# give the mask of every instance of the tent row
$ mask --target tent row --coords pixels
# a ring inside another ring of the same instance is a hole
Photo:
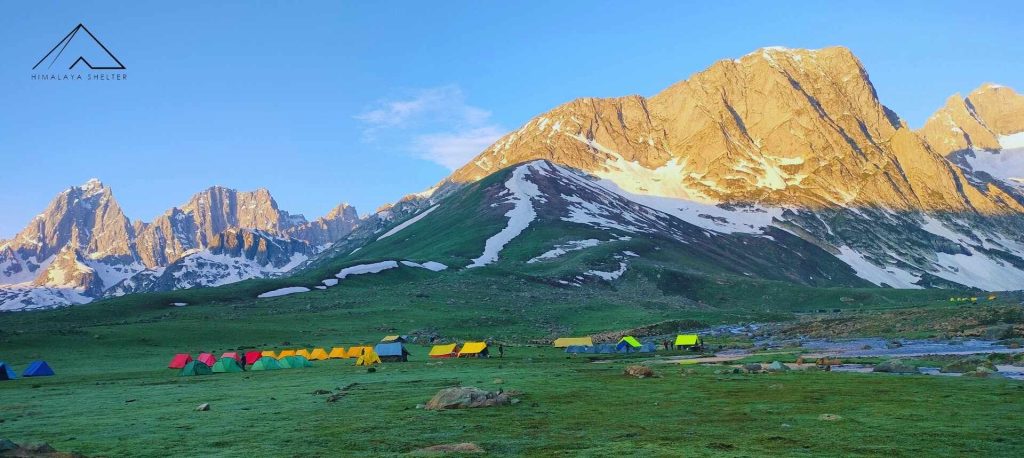
[[[567,353],[632,353],[636,352],[645,353],[657,351],[657,344],[649,342],[644,344],[633,336],[624,336],[615,344],[593,344],[591,337],[575,338],[559,338],[554,341],[554,346],[560,348],[564,347]],[[691,349],[695,350],[703,348],[703,342],[699,335],[693,334],[681,334],[676,336],[673,345],[676,350]]]
[[[207,375],[217,373],[237,373],[245,371],[245,367],[233,358],[221,358],[211,366],[200,360],[189,360],[179,371],[178,376],[188,376]],[[288,356],[280,359],[276,359],[268,357],[261,357],[248,366],[248,371],[260,371],[301,368],[313,366],[312,362],[301,356]]]
[[[434,345],[429,354],[429,358],[445,358],[468,357],[480,357],[484,358],[489,357],[489,350],[487,342],[466,342],[460,347],[455,343]]]
[[[30,363],[22,373],[21,377],[31,377],[52,376],[56,375],[46,361],[38,360]],[[0,380],[13,380],[17,378],[17,374],[10,365],[0,360]]]

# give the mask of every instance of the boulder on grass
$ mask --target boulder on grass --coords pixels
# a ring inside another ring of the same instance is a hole
[[[454,387],[440,390],[424,407],[428,410],[439,410],[468,408],[491,407],[511,404],[512,399],[510,395],[506,393],[485,391],[474,387]]]
[[[903,360],[897,359],[892,359],[879,364],[873,368],[873,372],[894,373],[918,373],[917,367]]]
[[[639,378],[643,378],[652,377],[655,375],[654,371],[650,368],[646,366],[638,365],[627,366],[624,370],[624,374],[627,375]]]
[[[750,363],[744,365],[743,368],[744,369],[749,372],[754,373],[760,372],[762,369],[762,365],[759,363]]]
[[[785,372],[791,370],[788,366],[783,363],[779,361],[774,361],[766,367],[767,371],[772,372]]]

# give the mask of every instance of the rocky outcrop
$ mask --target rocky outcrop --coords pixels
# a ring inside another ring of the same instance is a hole
[[[315,246],[322,246],[330,244],[341,239],[350,233],[359,222],[360,218],[355,208],[343,202],[333,209],[326,215],[311,222],[300,224],[289,228],[284,232],[291,237],[306,241]]]

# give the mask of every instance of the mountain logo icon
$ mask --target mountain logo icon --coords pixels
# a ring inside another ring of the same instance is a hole
[[[45,69],[57,68],[71,70],[83,62],[90,70],[123,70],[127,68],[98,39],[81,23],[75,27],[42,58],[32,69],[35,70],[41,66]]]

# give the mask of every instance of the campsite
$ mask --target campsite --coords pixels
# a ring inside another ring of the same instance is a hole
[[[21,332],[4,335],[1,359],[18,371],[16,381],[0,381],[0,419],[4,435],[89,455],[193,454],[197,450],[215,450],[222,455],[325,454],[344,449],[355,455],[395,455],[439,444],[470,442],[496,455],[549,455],[559,451],[601,456],[643,453],[652,456],[676,456],[680,452],[706,456],[814,454],[847,456],[879,453],[879,444],[899,444],[894,456],[917,456],[923,449],[949,455],[968,450],[978,455],[1003,456],[1024,448],[1017,408],[1024,402],[1023,382],[1013,379],[825,371],[806,363],[803,370],[746,372],[744,365],[781,361],[788,366],[821,346],[800,349],[780,340],[769,348],[746,332],[759,327],[728,324],[779,321],[778,313],[742,312],[743,317],[668,311],[663,307],[633,309],[616,305],[616,293],[577,298],[547,296],[538,299],[564,305],[536,310],[517,309],[512,302],[486,300],[513,284],[477,280],[460,288],[459,300],[483,305],[475,309],[437,304],[447,285],[417,285],[429,298],[408,294],[408,285],[362,280],[315,297],[215,303],[186,307],[158,307],[159,295],[56,312],[0,315],[0,328],[18,327]],[[875,298],[847,316],[885,339],[938,337],[926,330],[952,313],[984,321],[1017,310],[1011,306],[981,306],[967,311],[941,297],[871,290]],[[442,389],[457,386],[518,393],[517,404],[501,407],[444,411],[417,409]],[[194,362],[204,352],[215,359],[214,366],[235,355],[246,360],[244,372],[195,369],[200,375],[182,376],[169,363]],[[507,325],[502,315],[532,314],[528,320],[565,323],[574,330],[544,341],[542,327]],[[358,367],[360,356],[390,344],[405,348],[407,362],[385,361]],[[812,316],[772,330],[779,340],[794,333],[820,333],[820,323]],[[23,379],[20,372],[34,359],[44,359],[58,376]],[[657,329],[702,329],[703,350],[661,347],[660,342],[687,344],[694,334]],[[612,321],[619,330],[633,327],[640,349],[604,336]],[[488,357],[457,356],[472,344],[504,344],[504,358],[491,348]],[[283,370],[280,365],[304,349],[311,357],[326,352],[330,358]],[[694,358],[745,351],[723,363],[689,364]],[[110,433],[128,420],[138,425],[138,433],[115,440]],[[641,379],[623,374],[627,366],[648,366],[655,375]],[[915,364],[934,367],[951,363],[948,359],[915,357]],[[106,307],[132,311],[132,319],[108,319]],[[849,358],[842,363],[879,364],[884,358]],[[906,303],[910,308],[874,308],[871,303]],[[975,426],[972,435],[951,434],[967,422]],[[406,334],[406,342],[380,342],[386,335]],[[936,410],[959,412],[956,419],[933,415]],[[387,433],[401,417],[402,434]],[[642,351],[645,343],[659,343],[653,352]],[[681,425],[678,418],[700,418]],[[209,411],[194,410],[207,403]]]

